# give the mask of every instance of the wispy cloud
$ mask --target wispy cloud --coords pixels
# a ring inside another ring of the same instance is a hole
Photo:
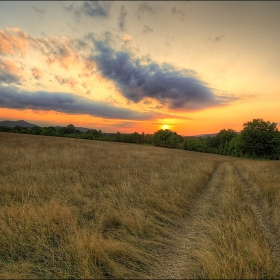
[[[172,115],[150,111],[146,112],[141,112],[126,108],[118,107],[101,102],[94,101],[86,98],[69,93],[65,93],[40,91],[32,92],[21,90],[15,87],[0,86],[0,108],[24,109],[43,110],[51,111],[49,110],[70,114],[86,114],[97,117],[101,117],[107,119],[139,120],[149,120],[163,118],[168,118],[175,117]]]
[[[182,10],[175,7],[174,6],[171,10],[173,16],[180,17],[178,18],[184,19],[185,14]]]
[[[42,14],[44,14],[44,10],[43,9],[39,9],[33,6],[33,8],[36,12],[38,16],[42,18]]]
[[[0,55],[16,55],[25,56],[27,52],[32,49],[40,51],[46,59],[46,62],[49,64],[58,63],[62,67],[68,70],[70,66],[75,66],[79,64],[80,60],[79,50],[86,47],[86,43],[82,44],[80,40],[71,40],[67,38],[58,39],[57,37],[51,38],[36,38],[31,36],[27,33],[20,30],[16,28],[6,28],[6,30],[0,30]]]
[[[108,17],[109,15],[109,11],[111,4],[109,1],[84,1],[83,4],[82,10],[84,14],[90,17]]]
[[[21,71],[19,67],[13,62],[9,60],[5,59],[1,60],[0,58],[0,85],[1,83],[10,84],[14,83],[16,84],[20,84],[21,76]]]
[[[17,54],[24,55],[29,45],[30,39],[29,35],[26,33],[17,28],[6,28],[6,31],[0,30],[0,54]]]
[[[80,48],[80,43],[75,41],[74,42],[66,38],[59,40],[56,38],[32,38],[32,43],[34,47],[42,52],[45,57],[48,64],[58,63],[62,68],[67,69],[73,66],[77,66],[80,62],[80,57],[78,49]]]
[[[73,89],[77,84],[76,80],[75,79],[71,77],[67,78],[64,78],[60,76],[56,75],[55,78],[61,86],[62,85],[68,85]]]
[[[42,78],[43,74],[43,72],[39,69],[34,67],[34,68],[31,69],[32,74],[34,78],[38,80]]]
[[[91,58],[96,64],[98,70],[102,76],[115,82],[121,94],[130,101],[137,103],[148,98],[156,100],[161,104],[170,109],[190,111],[211,107],[225,105],[234,100],[234,96],[221,95],[215,94],[213,90],[195,76],[193,70],[187,69],[179,69],[167,63],[159,64],[155,62],[144,63],[139,59],[134,58],[130,52],[126,51],[117,51],[112,48],[108,40],[98,40],[93,36],[92,38],[95,49],[95,53]]]
[[[125,29],[125,25],[126,21],[127,11],[125,7],[123,6],[121,6],[120,13],[120,14],[118,18],[118,25],[120,29],[120,30],[124,30]]]
[[[109,1],[85,1],[80,5],[76,3],[75,2],[75,7],[72,3],[70,6],[64,7],[64,10],[67,11],[74,13],[74,15],[78,18],[76,19],[80,19],[82,15],[84,15],[93,18],[107,18],[109,15],[110,8],[111,6],[111,2]]]
[[[149,33],[153,32],[153,29],[146,25],[144,25],[144,29],[143,31],[144,35],[145,33]]]
[[[143,2],[145,3],[140,3],[138,8],[139,12],[144,13],[148,12],[148,13],[152,14],[156,14],[156,12],[155,8],[154,8],[147,2]]]

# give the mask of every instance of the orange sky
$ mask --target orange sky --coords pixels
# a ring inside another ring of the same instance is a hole
[[[194,135],[219,132],[222,128],[230,128],[240,131],[243,123],[259,117],[280,124],[279,112],[280,108],[279,56],[280,38],[278,29],[280,25],[279,15],[280,9],[280,2],[210,2],[175,2],[104,2],[44,2],[2,2],[0,13],[0,120],[24,120],[41,126],[58,125],[65,126],[71,123],[78,127],[96,128],[106,132],[139,132],[152,133],[162,128],[168,128],[182,135]]]

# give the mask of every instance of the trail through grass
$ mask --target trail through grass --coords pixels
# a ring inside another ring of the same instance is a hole
[[[263,233],[262,229],[259,225],[249,203],[244,195],[240,179],[234,171],[232,164],[225,162],[220,165],[209,181],[201,195],[196,199],[185,221],[185,225],[183,229],[177,237],[177,246],[173,249],[171,254],[166,255],[162,254],[157,266],[152,276],[156,278],[165,279],[169,279],[174,278],[179,279],[200,278],[207,279],[211,278],[220,279],[248,279],[279,278],[279,264],[275,255],[271,253],[269,244]]]

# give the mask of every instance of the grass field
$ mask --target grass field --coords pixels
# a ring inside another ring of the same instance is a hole
[[[280,278],[280,162],[251,160],[140,145],[5,133],[0,133],[0,278],[151,278],[252,278]]]

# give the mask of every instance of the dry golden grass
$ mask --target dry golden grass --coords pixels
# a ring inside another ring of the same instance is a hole
[[[153,147],[94,141],[38,136],[1,133],[0,192],[0,222],[1,226],[0,247],[0,277],[17,278],[53,278],[76,277],[87,278],[120,277],[126,278],[146,277],[155,260],[155,251],[164,244],[173,244],[167,229],[173,227],[177,228],[181,226],[182,220],[193,195],[203,186],[219,161],[201,154]]]
[[[242,181],[234,170],[234,164],[248,172],[244,176],[252,176],[249,161],[229,157],[138,145],[7,133],[0,133],[0,278],[151,278],[166,274],[167,262],[177,254],[176,262],[182,264],[171,269],[169,276],[224,278],[271,278],[279,276],[279,268],[269,244],[258,224],[257,218],[251,208],[247,198],[243,194]],[[271,204],[271,210],[278,219],[276,202]],[[255,191],[261,194],[267,191],[260,187]],[[254,180],[262,180],[260,175],[255,175]],[[267,177],[267,184],[273,182]]]
[[[258,200],[259,206],[264,211],[270,216],[272,221],[274,225],[280,233],[280,162],[260,161],[249,162],[244,162],[240,163],[239,168],[249,184],[254,193],[254,198]]]
[[[214,174],[206,187],[204,192],[198,198],[194,204],[185,222],[185,227],[180,233],[177,238],[178,245],[167,259],[163,258],[161,262],[165,263],[164,270],[158,268],[157,266],[154,272],[154,277],[164,279],[179,278],[187,279],[191,278],[214,279],[250,279],[279,278],[279,264],[270,249],[269,242],[265,237],[251,208],[243,192],[242,182],[239,177],[234,171],[233,164],[226,162],[220,165]]]

